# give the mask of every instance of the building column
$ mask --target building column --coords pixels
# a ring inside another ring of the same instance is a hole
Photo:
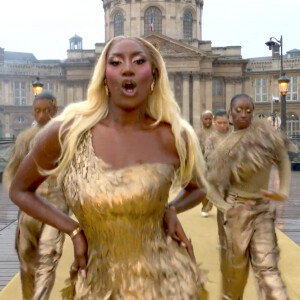
[[[73,103],[74,101],[74,87],[72,86],[67,86],[67,104]]]
[[[173,93],[175,99],[175,74],[173,73],[169,73],[168,75],[170,87]]]
[[[189,74],[185,73],[183,75],[183,93],[182,106],[183,118],[189,122],[190,121],[189,118]]]
[[[235,87],[234,89],[235,91],[235,95],[237,94],[241,94],[243,90],[243,79],[241,76],[236,78],[234,83]]]
[[[5,114],[4,119],[4,124],[2,124],[4,129],[3,131],[4,133],[4,137],[7,138],[12,137],[13,135],[12,129],[10,125],[11,121],[10,123],[10,114]]]
[[[225,87],[226,103],[226,110],[228,111],[230,107],[231,98],[233,97],[234,93],[233,85],[233,81],[232,78],[225,78]]]
[[[213,110],[212,99],[213,99],[212,92],[212,75],[210,73],[205,75],[205,84],[206,106],[206,110],[210,110],[211,111]]]
[[[10,92],[10,91],[14,89],[10,89],[9,85],[9,81],[5,80],[3,82],[3,94],[2,92],[3,98],[3,104],[8,105],[15,105],[14,101],[14,97],[11,97]],[[9,101],[10,100],[12,101]]]
[[[200,129],[201,125],[201,112],[202,108],[201,108],[200,89],[200,78],[199,74],[193,74],[193,126],[196,131],[197,131]]]

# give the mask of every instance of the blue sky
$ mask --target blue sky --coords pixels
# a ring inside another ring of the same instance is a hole
[[[101,0],[41,0],[1,0],[0,35],[0,46],[7,51],[32,52],[38,59],[66,59],[69,46],[69,40],[75,33],[83,38],[83,49],[94,49],[94,44],[98,42],[104,42],[104,17],[103,4]],[[300,49],[300,20],[299,16],[300,0],[204,0],[204,7],[202,29],[203,40],[212,40],[212,46],[242,46],[242,54],[245,58],[271,55],[264,43],[272,36],[279,38],[283,35],[283,52],[296,48]]]

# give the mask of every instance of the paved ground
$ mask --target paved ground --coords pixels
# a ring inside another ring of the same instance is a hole
[[[14,241],[17,219],[18,209],[9,199],[7,193],[1,183],[0,186],[0,290],[2,289],[18,270],[19,266],[19,262],[14,247]],[[289,199],[287,201],[280,203],[276,203],[277,207],[277,226],[284,232],[296,243],[300,246],[300,171],[296,172],[292,172],[291,191]]]
[[[296,243],[300,246],[300,171],[292,171],[292,177],[290,189],[290,194],[289,199],[283,202],[276,203],[277,207],[277,227],[293,240]]]
[[[0,291],[15,274],[18,270],[19,266],[19,262],[14,246],[14,241],[16,226],[17,222],[16,221],[18,213],[18,209],[9,199],[6,191],[2,184],[0,184]]]

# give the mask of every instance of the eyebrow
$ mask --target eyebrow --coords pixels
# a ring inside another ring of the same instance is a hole
[[[122,57],[125,55],[121,52],[116,52],[112,53],[108,56],[110,57],[115,56]],[[145,55],[147,54],[143,51],[134,51],[136,52],[132,52],[131,55],[132,56],[138,55],[142,54]]]

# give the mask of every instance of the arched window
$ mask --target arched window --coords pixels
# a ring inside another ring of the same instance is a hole
[[[114,36],[117,36],[124,35],[124,18],[122,13],[120,12],[118,12],[114,17]]]
[[[193,21],[191,12],[186,10],[183,14],[183,33],[184,39],[192,39],[192,29]]]
[[[153,7],[149,7],[145,12],[144,19],[144,34],[146,35],[152,32],[162,33],[162,14],[159,8],[152,6]]]

